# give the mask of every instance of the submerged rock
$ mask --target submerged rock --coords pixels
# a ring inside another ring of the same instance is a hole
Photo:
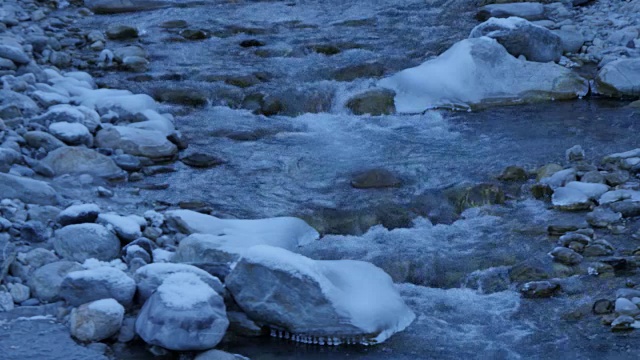
[[[390,77],[380,81],[379,85],[396,91],[395,104],[397,111],[403,113],[417,113],[432,108],[481,108],[489,106],[505,105],[553,100],[571,99],[586,95],[588,91],[588,82],[570,70],[556,64],[525,61],[517,59],[507,52],[496,40],[485,37],[462,40],[436,58],[428,61],[417,67],[406,69]]]
[[[281,337],[285,333],[295,341],[335,345],[346,342],[373,344],[383,342],[395,333],[404,330],[415,318],[413,312],[407,307],[394,286],[390,276],[372,264],[360,261],[345,260],[333,261],[315,261],[282,249],[266,246],[255,246],[247,252],[226,279],[227,287],[239,305],[254,321],[268,326]]]
[[[223,337],[229,324],[223,298],[197,276],[191,273],[177,273],[167,277],[154,293],[146,302],[142,308],[135,324],[136,331],[145,342],[172,350],[183,351],[205,350],[215,347]]]

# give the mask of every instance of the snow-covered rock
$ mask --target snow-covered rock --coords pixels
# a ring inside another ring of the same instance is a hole
[[[604,184],[592,183],[588,183],[576,181],[571,181],[566,184],[565,187],[570,188],[576,189],[582,192],[592,200],[597,200],[605,193],[609,190],[609,186]]]
[[[121,216],[116,214],[110,213],[103,213],[98,216],[97,222],[113,229],[120,238],[125,241],[129,242],[141,237],[142,235],[141,229],[139,224],[136,220],[131,217]]]
[[[60,291],[60,296],[72,306],[76,306],[96,300],[112,298],[124,306],[127,307],[131,305],[136,291],[136,285],[135,281],[122,271],[110,266],[102,266],[92,269],[71,272],[62,280]]]
[[[549,30],[543,27],[535,25],[524,19],[517,17],[510,17],[506,19],[492,18],[474,28],[470,34],[470,38],[475,38],[486,36],[496,39],[512,55],[516,57],[523,55],[528,61],[542,62],[559,61],[563,53],[563,48],[561,38]]]
[[[251,238],[221,236],[206,234],[193,234],[181,240],[175,255],[171,260],[176,263],[203,264],[218,264],[231,265],[241,258],[245,251],[254,244],[247,245],[246,240]]]
[[[520,17],[532,21],[545,19],[545,10],[543,4],[535,2],[517,2],[515,3],[492,4],[481,7],[476,15],[476,18],[481,21],[485,21],[492,17],[497,18]]]
[[[80,204],[78,205],[72,205],[61,211],[57,216],[56,220],[60,225],[65,226],[73,224],[88,223],[95,222],[100,212],[100,207],[95,204]]]
[[[157,112],[153,110],[143,110],[140,114],[144,116],[147,120],[130,124],[129,127],[132,127],[141,129],[158,131],[162,133],[166,136],[170,135],[176,131],[176,129],[172,121],[168,117]]]
[[[163,263],[152,263],[139,268],[134,274],[134,278],[137,284],[139,300],[142,302],[146,301],[162,283],[168,277],[173,274],[180,273],[190,273],[196,275],[202,281],[209,286],[215,291],[220,294],[224,294],[224,289],[222,284],[219,279],[213,276],[205,271],[194,266],[185,264]]]
[[[46,157],[42,159],[42,163],[48,166],[54,171],[56,175],[71,174],[85,174],[112,179],[124,178],[126,174],[120,167],[118,167],[112,159],[94,150],[82,147],[72,147],[64,146],[56,149],[48,153]]]
[[[119,149],[130,155],[141,156],[155,159],[172,158],[178,151],[177,146],[170,142],[164,134],[155,130],[149,130],[123,126],[115,126],[98,131],[96,137],[96,145],[100,147]]]
[[[234,247],[236,243],[239,247],[247,248],[253,245],[269,245],[294,250],[298,247],[312,242],[319,238],[318,232],[301,219],[292,217],[282,217],[250,220],[222,219],[189,210],[172,210],[165,213],[166,222],[183,233],[192,234],[196,233],[216,235],[220,243]]]
[[[32,120],[33,121],[43,124],[50,123],[62,122],[73,123],[82,123],[85,118],[84,114],[78,109],[74,106],[66,104],[58,104],[50,107],[44,114],[40,115]]]
[[[60,287],[64,278],[65,278],[68,273],[76,271],[83,270],[82,266],[76,262],[68,261],[57,261],[45,265],[35,270],[31,277],[29,278],[28,285],[30,288],[33,296],[44,302],[49,302],[59,299]]]
[[[46,205],[54,205],[58,203],[57,192],[45,182],[41,181],[8,174],[0,173],[0,192],[2,198],[18,199],[26,203]]]
[[[549,185],[553,189],[563,186],[568,183],[576,180],[576,170],[572,168],[560,170],[550,176],[544,177],[539,181],[543,184]]]
[[[592,203],[589,197],[582,191],[575,188],[569,187],[562,187],[555,189],[555,190],[552,196],[552,203],[557,209],[569,211],[573,211],[589,209]]]
[[[108,96],[104,96],[104,92],[100,89],[82,94],[82,105],[95,109],[98,113],[103,114],[112,111],[123,117],[129,117],[145,110],[156,110],[158,106],[156,102],[149,95],[143,94],[135,94],[119,92],[109,92]]]
[[[117,237],[103,226],[98,224],[85,223],[83,224],[75,224],[66,226],[60,229],[56,230],[53,244],[56,251],[62,258],[83,262],[90,258],[107,261],[117,258],[119,256],[121,244]]]
[[[211,349],[217,345],[224,335],[229,324],[223,299],[221,296],[195,274],[181,272],[168,276],[154,293],[146,302],[142,308],[135,324],[136,331],[145,342],[172,350],[187,351]]]
[[[570,99],[585,95],[588,91],[587,81],[564,67],[551,63],[542,63],[519,60],[510,55],[496,40],[485,37],[462,40],[441,55],[416,67],[407,69],[380,81],[378,85],[396,91],[395,103],[397,111],[403,113],[415,113],[434,108],[479,108],[488,106],[535,102],[556,99]]]
[[[605,65],[599,72],[595,80],[595,92],[601,94],[609,96],[626,97],[636,97],[640,96],[640,59],[619,59],[611,62]]]
[[[285,332],[296,341],[336,345],[346,342],[373,344],[383,342],[395,333],[403,330],[414,320],[415,315],[406,305],[392,282],[391,277],[379,268],[367,262],[348,260],[316,261],[280,248],[260,245],[249,249],[226,279],[226,284],[236,301],[252,320],[270,327],[280,335]]]
[[[81,145],[92,146],[93,142],[93,137],[86,126],[80,123],[70,123],[65,121],[53,123],[49,126],[49,132],[57,138],[69,145]]]
[[[20,48],[16,46],[12,46],[7,44],[0,44],[0,58],[4,58],[10,60],[19,65],[26,64],[30,62],[29,56]]]
[[[236,354],[232,354],[220,350],[214,349],[198,354],[193,360],[249,360],[249,358]]]
[[[100,341],[108,338],[114,335],[119,331],[123,321],[125,310],[123,306],[113,299],[102,299],[82,305],[72,310],[69,321],[71,335],[81,341],[90,342]]]
[[[609,191],[601,195],[598,201],[601,205],[615,202],[620,201],[628,200],[636,202],[640,202],[640,191],[633,190],[627,189],[618,189],[616,190]]]

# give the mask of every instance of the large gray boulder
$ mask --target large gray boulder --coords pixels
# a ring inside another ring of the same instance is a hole
[[[112,159],[94,150],[82,147],[69,147],[65,146],[56,149],[48,153],[46,157],[41,162],[48,166],[54,171],[56,175],[71,174],[88,174],[100,177],[109,178],[123,178],[125,175],[124,171],[116,165]]]
[[[179,273],[188,273],[196,275],[199,279],[220,294],[224,294],[224,289],[222,284],[219,279],[206,272],[198,267],[186,264],[162,263],[153,263],[140,267],[134,274],[134,279],[137,284],[138,294],[138,300],[142,303],[146,301],[156,290],[161,285],[165,279],[174,274]]]
[[[486,36],[496,39],[502,45],[506,48],[509,53],[516,57],[523,55],[528,61],[543,62],[555,62],[559,61],[563,53],[563,46],[561,38],[549,30],[543,27],[535,25],[524,19],[516,17],[510,17],[505,19],[492,18],[474,28],[470,34],[470,38],[475,38]]]
[[[58,139],[54,136],[48,133],[40,131],[29,131],[23,136],[28,146],[35,149],[43,148],[44,150],[48,152],[56,149],[65,146],[65,143]]]
[[[17,199],[29,204],[54,205],[58,203],[57,192],[45,182],[41,181],[12,175],[3,173],[0,173],[0,193],[2,198]]]
[[[620,59],[606,64],[599,72],[595,80],[595,92],[604,95],[618,97],[636,97],[640,96],[640,59]]]
[[[69,305],[76,306],[93,301],[103,299],[113,298],[125,307],[131,306],[136,290],[136,285],[135,281],[121,270],[107,266],[69,273],[62,281],[60,291],[60,295]]]
[[[30,60],[29,56],[24,52],[22,48],[6,44],[0,44],[0,58],[4,58],[10,60],[19,65],[28,64]]]
[[[461,40],[443,54],[416,67],[404,70],[388,78],[381,80],[378,85],[396,90],[395,102],[397,111],[403,113],[418,113],[431,108],[467,108],[476,109],[499,105],[506,105],[554,100],[571,99],[586,95],[589,89],[588,81],[568,69],[553,63],[543,63],[520,60],[509,54],[496,40],[486,37]]]
[[[251,319],[260,324],[268,326],[280,336],[284,335],[296,341],[335,345],[342,343],[354,343],[373,344],[382,342],[395,333],[404,330],[416,317],[407,306],[394,286],[390,276],[379,268],[367,262],[349,260],[327,261],[316,261],[283,249],[267,246],[257,246],[248,250],[226,279],[226,285],[238,304]]]
[[[51,302],[59,299],[60,287],[64,278],[71,272],[83,270],[82,266],[76,262],[68,261],[57,261],[45,265],[35,270],[28,282],[32,295],[40,300],[44,302]]]
[[[156,291],[147,301],[142,308],[135,324],[136,331],[145,342],[172,350],[183,351],[205,350],[215,347],[223,337],[229,324],[223,299],[220,295],[193,273],[176,273],[166,278]]]
[[[116,334],[121,328],[124,317],[125,310],[123,306],[113,299],[102,299],[82,305],[72,310],[69,321],[71,335],[77,339],[84,342],[97,342],[108,338]]]
[[[122,150],[126,153],[131,155],[147,157],[153,159],[161,159],[170,158],[176,155],[178,151],[177,147],[167,139],[165,135],[158,131],[121,126],[116,126],[101,130],[96,134],[96,146]]]
[[[83,262],[89,258],[93,258],[104,261],[109,261],[119,257],[121,245],[119,239],[111,232],[103,226],[98,224],[85,223],[79,224],[69,225],[57,230],[55,233],[53,244],[56,251],[62,258]]]

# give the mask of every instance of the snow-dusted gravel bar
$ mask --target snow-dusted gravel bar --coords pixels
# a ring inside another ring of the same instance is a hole
[[[259,359],[637,359],[640,355],[640,160],[640,0],[325,0],[1,0],[0,13],[0,360]]]

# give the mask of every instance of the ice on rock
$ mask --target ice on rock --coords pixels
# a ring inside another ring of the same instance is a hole
[[[403,113],[417,113],[434,108],[470,108],[492,105],[499,105],[557,99],[569,99],[585,95],[589,89],[587,81],[561,66],[551,63],[540,63],[519,60],[508,53],[496,40],[486,37],[461,40],[439,56],[416,67],[407,69],[380,81],[378,85],[396,91],[395,103],[397,111]]]
[[[214,235],[218,238],[218,242],[226,246],[234,246],[238,243],[238,247],[248,248],[254,245],[270,245],[290,250],[294,250],[298,247],[313,242],[319,238],[318,232],[301,219],[292,217],[282,217],[250,220],[222,219],[188,210],[174,210],[165,212],[166,221],[182,232],[189,234],[197,233]]]
[[[227,286],[236,301],[252,320],[294,334],[304,334],[315,337],[358,338],[363,344],[373,344],[383,342],[395,333],[404,330],[414,320],[415,315],[407,306],[396,289],[390,276],[379,268],[367,262],[350,260],[314,260],[277,247],[261,245],[250,248],[226,279]]]

